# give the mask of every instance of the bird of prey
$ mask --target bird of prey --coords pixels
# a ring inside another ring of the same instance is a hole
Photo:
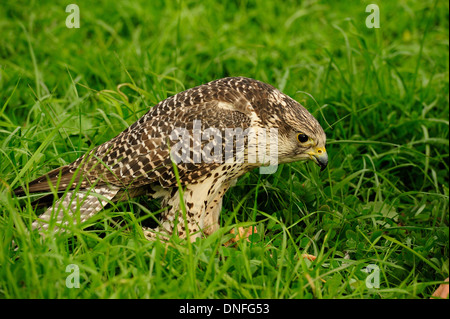
[[[274,159],[276,164],[311,159],[323,169],[327,166],[328,156],[325,148],[326,136],[319,122],[299,103],[272,86],[253,79],[242,77],[229,77],[210,82],[187,90],[165,99],[153,107],[136,122],[114,138],[93,149],[70,164],[53,170],[22,187],[15,189],[15,195],[52,191],[61,195],[31,226],[42,231],[50,228],[63,230],[70,223],[82,223],[104,208],[108,204],[142,195],[161,199],[161,208],[166,208],[161,214],[159,226],[154,229],[145,229],[144,234],[148,239],[166,238],[176,232],[179,237],[186,238],[188,233],[191,240],[211,234],[218,229],[223,196],[236,179],[252,169],[269,165],[268,158]],[[265,157],[271,150],[276,152]]]

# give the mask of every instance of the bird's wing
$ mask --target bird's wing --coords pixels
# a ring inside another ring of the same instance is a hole
[[[190,136],[190,142],[193,146],[194,120],[201,121],[201,133],[210,128],[215,128],[221,131],[223,137],[225,129],[240,128],[244,130],[250,126],[253,109],[249,97],[231,86],[230,81],[240,80],[236,79],[222,79],[176,94],[159,103],[140,119],[116,137],[92,150],[69,165],[54,170],[29,183],[29,192],[42,192],[51,190],[49,183],[59,190],[72,189],[76,187],[85,188],[94,183],[98,185],[111,184],[122,188],[129,187],[134,187],[157,182],[164,187],[169,187],[177,185],[170,154],[177,141],[173,141],[169,138],[176,128],[183,130]],[[177,167],[179,172],[180,179],[183,184],[199,181],[220,163],[206,163],[202,157],[200,163],[194,163],[190,161],[178,163]],[[14,191],[18,195],[25,193],[21,187]],[[201,140],[201,150],[210,141]],[[193,160],[193,152],[186,157]],[[226,152],[222,144],[222,156]]]
[[[177,143],[183,143],[183,133],[187,138],[183,146],[189,150],[184,159],[177,163],[177,167],[182,184],[193,183],[200,180],[212,170],[222,164],[226,152],[223,139],[226,128],[232,129],[238,127],[244,130],[250,126],[251,121],[250,117],[243,113],[233,109],[231,104],[224,107],[223,102],[215,100],[187,107],[181,107],[159,114],[154,114],[139,126],[125,131],[114,139],[99,147],[83,169],[90,180],[98,178],[105,182],[122,187],[137,186],[158,182],[164,187],[170,187],[176,185],[176,180],[172,162],[171,152],[177,150]],[[221,155],[218,162],[205,162],[205,157],[201,155],[196,155],[198,150],[202,150],[211,140],[202,139],[201,133],[210,128],[217,129],[223,141],[214,141],[223,144],[218,146]],[[182,154],[178,144],[178,155]],[[193,121],[199,125],[197,130]]]

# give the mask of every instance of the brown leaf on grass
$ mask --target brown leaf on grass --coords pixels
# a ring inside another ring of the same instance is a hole
[[[448,278],[444,280],[448,283],[442,284],[441,284],[433,294],[431,298],[429,299],[441,299],[439,298],[448,299],[449,297],[449,286],[448,281],[449,283],[449,278]]]

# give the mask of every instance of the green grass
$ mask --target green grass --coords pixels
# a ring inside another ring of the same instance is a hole
[[[0,298],[428,298],[449,273],[449,7],[447,1],[355,1],[347,2],[325,1],[290,2],[267,1],[79,1],[82,27],[78,29],[66,29],[65,3],[52,1],[4,2],[0,11],[0,250]],[[159,205],[141,198],[103,210],[88,228],[73,227],[70,237],[49,235],[45,239],[27,231],[38,213],[29,199],[13,197],[11,189],[24,184],[54,168],[71,162],[93,147],[117,135],[159,101],[182,90],[217,78],[242,75],[271,83],[309,108],[322,124],[328,136],[329,168],[321,173],[311,162],[280,166],[275,175],[259,175],[257,170],[247,174],[226,194],[219,232],[189,245],[174,238],[171,247],[144,240],[139,225],[151,219]],[[231,226],[256,225],[258,232],[251,241],[225,248]],[[380,29],[367,29],[365,6],[370,3],[380,4]],[[380,269],[380,288],[367,289],[363,269],[372,263]],[[79,266],[80,288],[66,288],[67,265]],[[302,253],[315,254],[318,260],[312,262],[301,258]],[[11,248],[12,239],[19,245],[17,251]]]

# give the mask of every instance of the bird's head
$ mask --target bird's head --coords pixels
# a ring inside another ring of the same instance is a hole
[[[321,167],[321,170],[325,169],[328,163],[328,155],[325,147],[326,143],[326,134],[321,126],[314,116],[310,113],[298,102],[278,91],[273,93],[277,94],[275,102],[282,107],[276,107],[281,112],[277,112],[278,140],[278,163],[286,163],[304,160],[312,160]]]

